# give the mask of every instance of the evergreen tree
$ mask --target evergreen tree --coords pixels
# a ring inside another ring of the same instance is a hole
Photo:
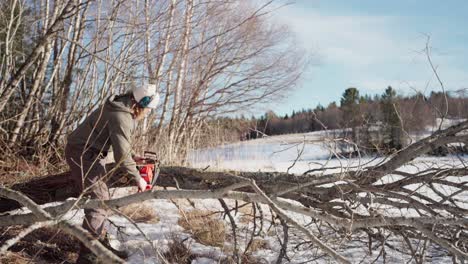
[[[359,92],[357,88],[352,87],[345,90],[341,99],[341,109],[343,113],[343,127],[352,127],[352,138],[355,144],[359,145],[359,137],[357,127],[361,125],[361,121],[359,104],[360,100]],[[355,145],[353,147],[356,152],[357,149]]]
[[[352,87],[347,89],[346,89],[341,99],[341,107],[349,106],[353,105],[357,105],[359,103],[360,95],[359,97],[359,92],[357,88]]]
[[[358,89],[353,87],[345,90],[341,99],[341,106],[340,106],[343,111],[343,118],[345,127],[354,127],[360,125],[360,115],[359,106],[360,98]]]
[[[320,104],[319,103],[313,111],[317,113],[318,112],[322,112],[326,109]]]
[[[384,135],[388,137],[388,148],[397,150],[403,148],[403,133],[401,124],[399,116],[397,111],[396,104],[397,99],[396,92],[390,85],[382,95],[381,100],[381,108],[383,115]]]

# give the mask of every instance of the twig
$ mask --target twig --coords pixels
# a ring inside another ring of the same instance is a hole
[[[237,235],[236,230],[237,230],[237,226],[233,217],[231,214],[229,209],[227,205],[223,199],[218,199],[225,213],[228,217],[230,221],[231,227],[233,233],[234,245],[234,254],[236,262],[236,263],[240,263],[240,259],[238,247]]]
[[[146,235],[146,234],[138,225],[138,224],[129,217],[123,213],[116,209],[111,208],[112,211],[123,217],[133,225],[140,233],[150,245],[153,250],[164,263],[169,263],[154,245],[150,238]]]
[[[263,198],[264,202],[270,206],[276,213],[284,219],[284,221],[288,222],[304,233],[304,234],[324,251],[336,260],[342,263],[351,263],[351,262],[339,254],[334,250],[325,244],[317,238],[307,229],[288,216],[262,191],[252,179],[250,182],[251,186],[255,191],[257,193]]]
[[[252,245],[254,238],[256,234],[257,223],[256,222],[256,208],[254,203],[252,203],[253,219],[253,227],[251,231],[251,235],[249,240],[244,250],[244,251],[243,255],[247,255],[246,254],[250,248],[251,244]]]
[[[276,264],[281,264],[283,258],[287,258],[287,247],[289,239],[289,227],[285,221],[280,217],[279,218],[282,226],[283,232],[283,240],[284,241],[280,242],[281,246],[281,249],[277,259]]]

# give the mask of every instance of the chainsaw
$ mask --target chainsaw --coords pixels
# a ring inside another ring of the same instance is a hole
[[[147,185],[145,191],[147,190],[151,190],[156,184],[156,182],[160,172],[160,168],[159,167],[160,163],[155,152],[148,151],[144,151],[144,158],[138,161],[137,165],[137,169],[139,170],[140,175],[147,183]]]

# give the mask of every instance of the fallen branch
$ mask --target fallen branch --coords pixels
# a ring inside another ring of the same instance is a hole
[[[85,208],[115,208],[151,199],[229,199],[251,203],[263,203],[275,207],[275,214],[280,215],[276,210],[293,212],[308,216],[332,229],[335,235],[349,235],[360,231],[372,233],[384,231],[394,234],[403,234],[412,240],[431,240],[447,250],[448,254],[461,258],[460,252],[465,252],[468,238],[464,231],[468,225],[468,211],[465,197],[468,190],[468,171],[462,159],[459,164],[445,164],[436,166],[430,162],[418,161],[407,163],[432,148],[445,144],[467,140],[468,136],[463,134],[468,126],[468,121],[439,132],[410,146],[391,157],[382,159],[379,164],[372,166],[342,168],[340,172],[331,173],[327,167],[323,166],[312,174],[294,175],[286,173],[268,172],[216,172],[177,167],[162,167],[157,184],[162,187],[176,187],[180,189],[145,192],[107,201],[101,201],[80,199],[66,201],[59,205],[43,209],[55,219],[60,218],[70,210]],[[68,173],[57,175],[11,186],[16,190],[24,192],[36,203],[59,201],[78,195],[73,193]],[[31,225],[39,221],[49,221],[37,212],[21,214],[9,212],[11,215],[0,216],[0,227],[15,225]],[[108,177],[108,184],[112,187],[129,186],[130,182],[128,176],[116,173]],[[16,209],[24,205],[13,200],[1,199],[0,204],[0,212]],[[310,230],[297,228],[330,255],[339,259],[338,255],[325,245],[317,242]],[[435,239],[437,234],[462,234],[454,237]],[[421,228],[432,231],[432,236],[422,232]],[[408,170],[404,165],[410,165],[417,169]],[[401,216],[394,216],[394,211],[399,211]],[[411,217],[405,217],[407,211]]]
[[[317,245],[326,253],[333,258],[341,263],[351,263],[350,261],[339,254],[333,249],[321,241],[316,237],[306,228],[298,223],[293,219],[283,212],[283,210],[278,207],[275,202],[272,201],[257,185],[254,181],[250,181],[251,185],[255,192],[259,194],[262,199],[262,202],[268,204],[273,210],[276,213],[285,221],[289,223],[305,234],[313,243]]]
[[[19,202],[33,212],[33,213],[38,219],[38,221],[46,222],[47,225],[55,224],[58,228],[75,237],[95,254],[99,259],[108,263],[126,263],[103,246],[98,240],[94,238],[85,230],[81,227],[71,224],[67,221],[63,220],[55,219],[47,212],[41,208],[30,199],[24,195],[16,191],[4,187],[0,187],[0,196],[2,196]],[[20,233],[20,235],[25,235],[29,232],[41,226],[35,222],[34,227],[27,231]],[[19,239],[10,240],[10,244],[15,241],[19,241]],[[9,244],[4,246],[8,248]]]

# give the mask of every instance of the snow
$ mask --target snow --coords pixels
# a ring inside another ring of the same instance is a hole
[[[288,172],[301,174],[308,170],[327,167],[327,172],[338,172],[348,168],[355,169],[379,163],[386,157],[364,157],[357,159],[345,159],[331,158],[333,152],[338,151],[335,143],[325,139],[329,132],[310,133],[271,137],[221,146],[217,148],[202,149],[190,152],[190,165],[196,168],[209,168],[213,170],[268,171]],[[139,227],[151,242],[151,245],[138,229],[121,216],[114,215],[109,218],[114,225],[124,227],[124,234],[111,224],[109,231],[115,236],[111,244],[132,253],[127,263],[162,263],[159,256],[167,251],[169,243],[176,237],[185,241],[184,243],[191,252],[197,256],[191,263],[196,264],[218,263],[227,256],[226,249],[233,246],[231,241],[226,241],[224,248],[213,247],[200,244],[191,237],[190,233],[178,224],[181,215],[179,210],[193,210],[192,206],[185,201],[153,200],[148,202],[160,219],[156,224],[138,223]],[[332,234],[320,234],[314,229],[310,229],[326,243],[338,248],[338,252],[349,258],[354,262],[371,263],[379,254],[378,250],[370,253],[366,245],[360,241],[367,241],[366,237],[353,237],[349,240]],[[305,238],[296,229],[290,232],[290,241],[288,251],[289,263],[333,263],[335,262],[315,247],[311,249],[309,244],[302,244]],[[268,232],[267,228],[271,225],[271,217],[268,207],[263,205],[263,227],[262,238],[266,243],[266,247],[257,249],[252,255],[265,263],[274,263],[281,249],[277,237],[282,237],[282,229],[273,227]],[[413,172],[435,167],[461,166],[468,161],[467,157],[421,157],[399,170]],[[239,245],[242,250],[250,237],[253,226],[251,222],[244,223],[240,214],[234,214],[239,230]],[[197,210],[223,211],[217,200],[204,200],[202,201],[193,201]],[[408,261],[408,256],[394,250],[386,256],[389,263],[402,263]],[[428,258],[434,263],[451,263],[451,259],[440,255],[438,251],[432,247]],[[414,210],[384,210],[387,214],[397,216],[418,216]],[[312,218],[297,214],[290,213],[291,217],[303,225],[311,224]],[[80,212],[69,212],[65,217],[79,224],[84,214]],[[431,194],[431,197],[437,197],[428,187],[416,184],[409,187],[413,190]],[[402,178],[397,175],[387,175],[375,184],[381,184],[393,182]],[[131,188],[113,190],[113,197],[119,197],[136,191]],[[452,193],[457,189],[450,187],[440,187],[439,192]],[[401,248],[404,241],[393,240],[388,243]],[[456,197],[461,201],[468,200],[466,192]],[[453,177],[453,181],[468,181],[466,177]],[[224,220],[228,231],[230,232],[230,224],[227,217]],[[377,205],[376,210],[386,209],[385,205]],[[231,207],[235,202],[227,200]]]
[[[294,173],[302,173],[310,169],[326,167],[331,168],[327,172],[340,171],[342,167],[346,168],[368,166],[380,162],[385,158],[364,157],[360,159],[342,159],[330,158],[332,151],[329,143],[319,142],[324,133],[309,133],[305,135],[289,135],[256,140],[222,146],[218,148],[205,149],[196,151],[191,154],[191,166],[201,168],[209,167],[213,170],[270,171],[288,171]],[[160,222],[152,225],[146,224],[139,224],[140,228],[150,237],[154,245],[162,252],[167,248],[168,241],[174,233],[183,238],[190,238],[190,234],[176,223],[180,216],[178,210],[170,201],[158,200],[153,203],[154,208],[159,212]],[[320,237],[329,245],[338,246],[338,252],[355,262],[370,263],[379,256],[379,252],[375,251],[370,254],[367,245],[360,241],[366,241],[366,237],[354,237],[348,240],[331,235]],[[120,239],[123,247],[130,250],[139,249],[129,260],[129,263],[160,263],[148,243],[134,228],[127,225],[130,238]],[[296,249],[291,246],[288,250],[289,263],[334,263],[334,261],[317,249],[311,249],[307,244]],[[262,237],[266,242],[267,247],[256,250],[252,255],[263,263],[274,263],[281,249],[277,237],[282,237],[282,231],[279,227],[275,232],[264,232]],[[205,246],[192,239],[188,239],[185,243],[192,253],[200,256],[191,262],[198,264],[211,263],[219,263],[220,259],[227,256],[223,249]],[[432,157],[423,157],[400,169],[409,172],[413,172],[433,167],[460,166],[463,160],[453,157],[436,158]],[[252,223],[244,224],[236,214],[236,222],[239,227],[239,244],[242,249],[248,240],[252,228]],[[196,201],[196,207],[205,210],[217,211],[222,210],[217,200]],[[387,252],[387,262],[392,263],[402,263],[409,260],[408,256],[397,251]],[[435,263],[451,263],[451,259],[443,256],[439,258],[440,252],[431,247],[432,252],[427,259]],[[417,212],[413,210],[385,210],[387,214],[397,216],[417,216]],[[290,245],[301,245],[304,241],[304,236],[295,230],[290,233]],[[402,176],[394,175],[388,175],[380,180],[377,184],[387,183],[399,180]],[[302,224],[309,224],[312,219],[298,214],[289,215]],[[412,189],[428,193],[433,192],[425,186],[413,185]],[[265,206],[264,226],[270,226],[269,211]],[[403,247],[403,241],[393,240],[388,242],[398,247]],[[454,190],[441,188],[441,192],[448,193]],[[114,217],[115,221],[124,224],[124,220]],[[375,208],[383,211],[386,206],[380,205]],[[225,247],[232,246],[231,242],[226,242]],[[189,206],[185,205],[183,210],[190,210]],[[226,226],[229,230],[229,223],[226,217]],[[466,194],[459,199],[467,199]],[[456,178],[457,181],[468,180]]]
[[[355,169],[373,165],[383,161],[387,157],[365,157],[353,159],[344,159],[332,158],[333,152],[339,152],[335,142],[327,140],[327,132],[317,132],[315,133],[285,135],[265,138],[225,145],[215,148],[202,149],[192,152],[189,159],[193,167],[215,170],[264,171],[275,171],[301,174],[308,170],[326,167],[330,168],[325,173],[338,172],[343,169]],[[416,172],[432,168],[465,167],[468,157],[461,157],[449,156],[447,157],[420,157],[400,169],[405,172]],[[327,244],[334,245],[340,244],[338,252],[349,258],[354,262],[370,263],[379,256],[379,252],[369,253],[367,246],[357,240],[345,241],[340,242],[332,239]],[[299,263],[313,260],[312,263],[325,263],[334,262],[320,252],[315,252],[306,248],[293,252],[289,252],[291,263]],[[264,238],[272,248],[259,250],[254,255],[271,263],[275,261],[280,248],[277,240],[271,236]],[[377,204],[375,209],[380,212],[384,212],[389,216],[419,216],[418,212],[412,209],[402,210],[388,210],[389,206]],[[439,202],[440,198],[427,186],[420,184],[415,184],[407,187],[411,190],[425,194]],[[452,263],[450,258],[442,256],[441,252],[431,248],[432,252],[427,259],[435,263]],[[401,263],[409,261],[408,256],[393,250],[387,257],[388,263]],[[399,180],[403,176],[395,175],[387,175],[374,184],[390,183]],[[458,188],[439,185],[438,191],[447,194],[455,192]],[[443,120],[442,129],[457,123],[463,120]],[[457,182],[468,182],[468,176],[463,177],[449,177],[448,179]],[[464,193],[456,196],[460,202],[468,200],[468,194]],[[304,224],[311,220],[301,216],[294,216],[295,219]],[[292,237],[290,244],[297,244],[304,242],[298,237]],[[396,240],[389,243],[401,248],[405,243]],[[414,135],[413,140],[417,140],[430,134],[429,132],[418,135]],[[358,212],[365,213],[364,208],[357,208]],[[459,205],[468,209],[466,202]]]
[[[373,158],[349,159],[345,159],[331,158],[334,153],[339,153],[338,147],[336,142],[326,139],[327,132],[316,132],[314,133],[283,135],[224,145],[216,148],[209,148],[197,150],[190,153],[188,159],[191,166],[198,168],[204,168],[209,167],[215,169],[223,169],[245,171],[278,171],[296,173],[302,173],[310,169],[326,167],[338,167],[361,166],[373,160]]]

